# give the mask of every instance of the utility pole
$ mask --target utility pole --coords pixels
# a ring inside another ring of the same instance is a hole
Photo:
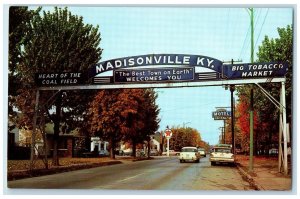
[[[226,137],[225,133],[226,131],[226,119],[224,119],[223,122],[223,127],[220,128],[223,128],[223,133],[222,135],[223,137],[222,136],[223,144],[226,144]],[[232,107],[214,107],[217,109],[225,109],[230,108]]]
[[[235,154],[235,138],[234,133],[235,135],[234,130],[234,103],[233,93],[235,90],[235,85],[231,84],[233,85],[230,85],[231,99],[231,123],[232,139],[232,153]],[[240,60],[234,61],[232,58],[230,62],[232,66],[235,62],[242,62],[242,60]],[[228,61],[226,62],[222,62],[224,63],[228,63]]]
[[[235,140],[234,125],[234,114],[235,116],[234,111],[234,104],[233,93],[235,90],[235,85],[230,85],[231,99],[231,123],[232,139],[232,153],[235,154]]]
[[[253,122],[253,86],[251,86],[250,107],[250,150],[249,167],[249,171],[252,172],[253,170],[253,125],[254,127]],[[254,8],[249,8],[250,13],[251,29],[251,63],[255,62],[254,61],[254,18],[253,14]]]

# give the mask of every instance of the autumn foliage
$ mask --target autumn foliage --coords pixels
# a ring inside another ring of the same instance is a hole
[[[248,99],[244,96],[241,96],[236,106],[236,127],[238,131],[236,131],[240,133],[240,141],[243,149],[247,149],[249,147],[250,131],[250,99]],[[258,115],[256,111],[253,111],[253,129],[256,133],[259,127],[258,123]]]
[[[92,135],[102,137],[110,142],[111,150],[111,157],[114,158],[114,149],[119,141],[123,140],[131,142],[133,149],[133,155],[135,155],[135,148],[137,144],[141,143],[145,140],[149,140],[149,135],[153,134],[157,130],[159,121],[157,116],[159,112],[158,106],[155,103],[156,96],[153,90],[145,89],[117,89],[113,90],[105,90],[99,91],[94,100],[90,103],[90,107],[88,112],[89,118],[88,125],[89,123],[89,129]]]

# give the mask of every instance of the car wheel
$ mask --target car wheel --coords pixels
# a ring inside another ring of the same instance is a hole
[[[211,162],[211,166],[213,166],[217,164],[215,162]]]

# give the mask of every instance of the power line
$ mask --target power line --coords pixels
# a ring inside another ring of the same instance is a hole
[[[248,37],[250,30],[250,26],[251,28],[250,24],[249,24],[247,32],[245,37],[241,51],[238,59],[241,59],[241,56],[243,51],[245,47],[246,41]]]
[[[248,35],[251,25],[250,27],[250,23],[249,25],[246,37],[245,37],[242,49],[240,53],[239,60],[242,56],[242,55],[246,53],[246,49],[248,49],[250,44],[250,42],[246,42],[248,39],[249,33]],[[261,12],[262,14],[262,9],[258,9],[260,10],[257,10],[257,14],[258,13],[255,18],[255,24],[253,28],[255,30],[258,25],[258,22],[260,18]],[[244,49],[244,47],[246,43],[246,47]]]
[[[262,25],[260,29],[260,31],[258,35],[257,40],[256,40],[254,49],[255,49],[259,38],[262,30],[267,17],[269,10],[269,8],[268,8],[263,21]]]

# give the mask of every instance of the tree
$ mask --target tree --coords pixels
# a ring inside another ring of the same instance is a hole
[[[9,82],[8,93],[8,104],[9,120],[14,124],[10,127],[14,128],[17,121],[17,113],[13,110],[15,102],[15,98],[17,95],[17,90],[20,83],[21,74],[16,71],[17,66],[20,64],[23,53],[22,48],[28,41],[25,37],[31,32],[30,21],[34,15],[37,15],[40,10],[39,7],[36,11],[30,10],[26,7],[21,7],[11,6],[9,10],[9,69],[8,78]]]
[[[90,104],[88,113],[89,119],[88,121],[91,134],[94,136],[102,137],[110,142],[111,153],[111,157],[114,158],[114,147],[117,142],[121,140],[122,136],[120,127],[124,122],[121,113],[124,107],[117,105],[118,97],[122,90],[102,90],[97,93],[94,99]]]
[[[187,128],[179,127],[181,128],[172,127],[171,129],[173,134],[170,140],[170,148],[176,151],[180,151],[182,147],[188,146],[201,147],[199,146],[204,147],[205,145],[203,141],[202,141],[200,133],[195,129],[189,127]]]
[[[235,132],[235,134],[240,133],[240,135],[242,142],[242,147],[247,150],[249,148],[249,144],[248,140],[250,139],[249,119],[249,102],[245,96],[241,96],[236,106],[236,115],[235,115],[237,119],[236,125],[238,129],[239,130]],[[258,120],[257,111],[254,111],[254,131],[257,135],[258,127]],[[231,128],[231,123],[230,126]]]
[[[54,13],[43,11],[43,16],[38,15],[34,15],[30,22],[31,32],[25,37],[27,42],[24,44],[23,53],[20,64],[17,65],[15,74],[21,76],[19,85],[17,91],[18,96],[15,105],[23,114],[23,118],[21,125],[26,127],[32,130],[32,119],[34,112],[36,86],[34,83],[34,73],[77,72],[81,72],[86,75],[89,67],[99,61],[102,51],[99,47],[100,41],[100,34],[97,27],[83,23],[83,18],[72,14],[65,8],[63,9],[55,7]],[[41,92],[40,99],[40,104],[47,105],[45,108],[48,113],[49,118],[54,122],[54,130],[53,165],[59,165],[57,150],[61,123],[63,121],[80,127],[79,121],[83,121],[84,117],[77,116],[81,114],[85,116],[85,110],[88,103],[87,102],[92,95],[87,94],[88,91],[80,91],[50,92]],[[74,115],[68,121],[64,115]],[[49,99],[54,99],[50,104]]]
[[[147,132],[143,131],[146,124],[145,120],[147,116],[146,115],[146,110],[147,112],[146,105],[146,101],[143,89],[124,89],[119,99],[119,103],[123,105],[123,115],[122,113],[124,124],[121,128],[122,129],[123,139],[126,141],[130,141],[132,145],[132,156],[135,157],[136,155],[136,148],[137,144],[141,143],[145,140],[147,133]]]
[[[288,62],[288,71],[286,77],[286,97],[287,122],[291,123],[292,119],[291,109],[292,105],[292,78],[293,58],[292,60],[293,52],[293,31],[291,26],[287,26],[286,28],[278,28],[279,38],[271,39],[266,35],[260,47],[257,54],[258,58],[257,62]],[[256,87],[254,87],[254,110],[257,111],[258,122],[259,128],[257,128],[256,133],[260,135],[255,137],[256,144],[257,146],[267,144],[269,147],[278,137],[278,131],[279,111],[277,107],[267,99],[263,93]],[[269,83],[263,85],[264,89],[268,91],[275,99],[280,100],[280,93],[279,93],[281,85],[277,83]],[[250,87],[245,86],[237,88],[239,98],[244,97],[247,99],[250,99]],[[239,124],[239,117],[237,122]],[[265,149],[267,151],[269,150]]]
[[[158,128],[158,110],[155,104],[156,95],[153,91],[140,89],[117,89],[115,90],[105,90],[99,91],[97,95],[91,103],[89,111],[89,126],[93,135],[103,137],[101,138],[109,140],[111,147],[111,158],[115,158],[114,150],[117,142],[122,140],[130,141],[133,147],[133,156],[135,156],[136,145],[142,142]]]
[[[144,113],[143,114],[145,115],[144,120],[144,127],[145,128],[141,129],[141,134],[142,134],[144,138],[142,138],[148,142],[148,149],[147,154],[148,152],[148,157],[150,157],[150,135],[153,135],[157,130],[159,126],[160,119],[158,117],[160,109],[159,109],[157,104],[156,103],[157,95],[153,89],[148,89],[144,90],[144,96],[145,102],[143,105],[142,109]]]

